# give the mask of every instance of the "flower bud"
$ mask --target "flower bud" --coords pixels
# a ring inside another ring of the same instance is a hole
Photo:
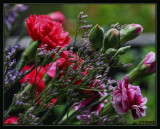
[[[23,54],[22,58],[24,61],[24,62],[28,64],[29,63],[33,62],[35,59],[37,49],[40,44],[40,42],[31,40],[30,44],[28,45]]]
[[[110,31],[109,29],[105,35],[104,40],[104,50],[107,50],[109,48],[115,48],[116,49],[118,47],[120,39],[120,32],[116,29],[110,29]]]
[[[130,24],[125,27],[125,28],[120,30],[121,37],[120,38],[120,44],[122,44],[126,42],[135,38],[141,34],[143,30],[143,27],[141,25],[137,24]]]
[[[113,48],[109,48],[106,52],[106,54],[109,54],[107,55],[113,56],[116,52],[117,50]]]
[[[127,50],[128,51],[129,50],[131,46],[127,46],[119,48],[115,54],[116,56],[119,55],[125,54]]]
[[[102,29],[97,23],[91,30],[89,34],[89,40],[91,43],[93,49],[95,50],[99,50],[103,47],[102,46],[104,35],[103,27]]]
[[[146,77],[154,73],[155,71],[155,53],[153,52],[151,52],[147,54],[144,60],[141,61],[138,65],[138,66],[133,69],[129,74],[130,78],[130,82],[133,83],[139,83],[137,82],[141,81]]]
[[[125,54],[128,49],[130,49],[131,46],[124,46],[126,47],[122,47],[118,49],[116,53],[112,56],[112,60],[113,60],[119,55]]]
[[[151,52],[147,54],[145,58],[144,65],[145,65],[149,66],[147,72],[149,72],[154,73],[155,71],[155,53],[153,52]]]

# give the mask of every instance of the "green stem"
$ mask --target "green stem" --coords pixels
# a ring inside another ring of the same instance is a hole
[[[8,114],[12,111],[12,106],[11,104],[8,110],[4,116],[4,120],[6,118]]]
[[[58,123],[64,116],[67,112],[69,108],[69,106],[71,103],[67,101],[67,102],[62,113],[61,114],[52,124],[55,125],[59,124]]]
[[[73,46],[74,47],[77,40],[78,30],[79,26],[79,22],[77,22],[76,33],[74,41]]]
[[[52,106],[40,119],[38,122],[39,123],[43,122],[44,119],[47,118],[47,117],[52,109],[54,108]]]

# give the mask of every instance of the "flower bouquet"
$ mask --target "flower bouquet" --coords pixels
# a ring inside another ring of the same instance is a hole
[[[132,70],[121,80],[115,80],[110,74],[111,68],[127,68],[130,64],[119,63],[121,55],[125,54],[132,46],[125,46],[125,42],[132,40],[141,34],[143,30],[142,26],[138,24],[129,24],[121,25],[118,23],[112,24],[109,30],[105,33],[102,27],[97,24],[92,27],[92,24],[86,25],[88,16],[82,12],[78,13],[77,26],[73,44],[70,43],[71,39],[68,32],[64,30],[63,25],[65,21],[65,16],[60,12],[54,12],[54,13],[39,15],[33,14],[26,18],[24,25],[24,29],[30,37],[31,39],[29,44],[22,53],[18,61],[14,58],[21,47],[19,43],[12,48],[5,46],[4,51],[4,96],[8,95],[11,88],[20,85],[19,90],[14,94],[12,102],[8,108],[4,112],[4,124],[29,125],[43,125],[49,117],[51,120],[50,125],[114,125],[127,124],[127,120],[120,120],[129,110],[134,120],[146,116],[146,108],[147,98],[142,95],[139,83],[142,80],[155,72],[155,53],[151,52]],[[22,4],[11,7],[6,4],[6,8],[8,8],[6,17],[4,18],[5,22],[5,38],[7,39],[9,35],[9,31],[13,28],[13,22],[19,13],[18,10],[23,11],[28,8]],[[16,116],[9,115],[14,111],[18,111]],[[82,35],[80,39],[78,39],[78,35]]]

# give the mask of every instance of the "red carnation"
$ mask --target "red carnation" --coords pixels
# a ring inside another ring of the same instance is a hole
[[[17,124],[17,122],[18,118],[16,116],[12,116],[8,118],[4,121],[4,124],[8,124],[6,125],[13,124]]]
[[[71,38],[68,36],[69,32],[64,32],[63,28],[61,23],[54,21],[53,20],[50,16],[46,15],[42,15],[36,16],[35,13],[32,17],[32,15],[26,19],[26,22],[27,30],[29,34],[34,41],[41,41],[41,43],[40,47],[41,47],[45,44],[47,44],[48,45],[47,50],[51,50],[57,48],[55,47],[60,46],[60,48],[65,47],[63,46],[69,45]]]
[[[40,66],[37,67],[38,75],[37,73],[36,82],[37,86],[36,87],[36,92],[38,96],[41,92],[42,92],[45,87],[45,85],[42,77],[48,68],[49,67],[49,63],[48,65],[42,67],[41,69],[40,68]],[[23,79],[20,80],[21,83],[24,83],[28,77],[29,79],[28,83],[32,85],[35,85],[35,80],[36,72],[36,68],[31,71],[33,72],[28,73],[30,74],[25,75]],[[22,71],[26,70],[30,70],[33,66],[33,65],[31,66],[27,65],[23,67],[22,70]],[[57,99],[55,98],[54,98],[51,100],[51,104],[54,104],[55,103]],[[38,102],[39,100],[39,104],[41,103],[39,98]],[[40,70],[40,71],[39,70],[40,69]]]

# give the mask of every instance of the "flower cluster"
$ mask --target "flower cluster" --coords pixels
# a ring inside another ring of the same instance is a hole
[[[18,64],[13,59],[15,54],[19,49],[19,45],[15,47],[9,53],[9,49],[6,46],[5,53],[6,55],[4,64],[5,68],[4,75],[5,73],[5,87],[11,87],[17,82],[21,83],[21,88],[18,93],[14,94],[12,103],[8,109],[4,114],[5,119],[4,124],[36,125],[41,124],[46,120],[49,115],[54,115],[52,124],[72,124],[77,121],[81,124],[92,124],[94,125],[99,124],[103,125],[110,124],[126,124],[125,121],[119,121],[121,117],[117,114],[123,115],[130,109],[134,119],[138,119],[146,115],[146,107],[147,98],[142,96],[140,86],[134,86],[133,84],[143,73],[149,73],[145,75],[147,76],[155,72],[155,55],[153,52],[149,53],[146,57],[136,68],[123,78],[121,82],[113,79],[110,75],[110,70],[115,67],[128,67],[123,63],[119,63],[120,56],[126,53],[132,46],[127,46],[121,47],[120,45],[138,36],[143,30],[142,26],[137,24],[132,24],[120,26],[119,24],[112,25],[110,29],[104,34],[103,28],[97,24],[92,28],[92,24],[84,25],[87,21],[83,19],[89,16],[80,11],[78,17],[76,33],[75,39],[73,43],[73,47],[68,48],[71,40],[69,36],[69,32],[65,32],[62,25],[65,21],[64,15],[60,12],[54,12],[47,15],[30,15],[26,20],[26,25],[28,33],[31,38],[31,41],[23,53]],[[87,31],[83,33],[77,51],[75,45],[77,42],[77,36],[79,32],[85,30]],[[11,111],[14,111],[18,109],[23,109],[24,111],[18,114],[17,117],[8,117]],[[23,10],[23,5],[16,5]],[[58,106],[62,106],[63,109],[59,111]],[[16,66],[18,70],[12,69]],[[5,92],[7,92],[9,88],[6,88]],[[111,96],[111,100],[107,98]],[[139,74],[140,69],[141,70],[141,74]]]

